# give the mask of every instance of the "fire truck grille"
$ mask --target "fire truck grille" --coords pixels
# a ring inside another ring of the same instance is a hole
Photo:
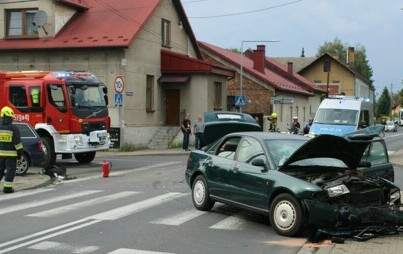
[[[84,134],[88,134],[92,131],[101,130],[105,130],[106,128],[106,123],[104,122],[86,122],[88,123],[83,123],[82,127],[83,131]]]

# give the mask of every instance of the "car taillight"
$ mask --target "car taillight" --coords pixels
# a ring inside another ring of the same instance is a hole
[[[38,143],[38,147],[39,151],[43,152],[44,150],[43,149],[43,145],[42,140],[39,140]]]

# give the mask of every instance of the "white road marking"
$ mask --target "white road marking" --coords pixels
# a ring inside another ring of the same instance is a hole
[[[40,212],[27,215],[27,216],[34,217],[47,217],[60,215],[60,214],[86,207],[110,201],[111,200],[115,200],[120,198],[124,198],[130,196],[140,193],[141,192],[127,191],[123,191],[125,192],[121,192],[114,194],[100,197],[75,203],[68,205],[55,208]]]
[[[62,251],[70,253],[78,253],[82,254],[94,252],[100,248],[99,246],[80,246],[72,245],[65,243],[56,242],[50,241],[44,241],[37,244],[27,247],[30,249],[46,251],[50,251],[54,252],[58,251]]]
[[[67,233],[98,223],[104,220],[115,220],[135,213],[146,209],[155,206],[168,202],[174,199],[188,195],[190,194],[185,193],[171,192],[128,205],[116,208],[109,211],[100,213],[75,221],[52,228],[48,229],[6,242],[0,243],[0,248],[14,244],[17,244],[4,249],[0,250],[0,254],[4,253],[27,246]],[[28,240],[37,237],[39,237],[32,240]],[[55,232],[57,230],[61,231]]]
[[[176,226],[180,225],[184,223],[202,215],[206,213],[207,212],[200,211],[195,209],[191,209],[169,217],[163,218],[151,222],[149,223],[155,224],[159,224]]]
[[[210,228],[214,229],[227,230],[235,230],[242,229],[243,225],[245,222],[246,221],[242,218],[238,216],[234,215],[235,216],[230,216],[217,223],[210,227]]]
[[[134,249],[121,248],[114,251],[107,253],[110,254],[173,254],[175,253],[162,252],[150,251]]]
[[[391,155],[395,153],[395,151],[388,151],[388,155]]]
[[[53,233],[54,234],[46,234],[45,236],[25,242],[18,244],[2,250],[0,250],[0,254],[8,252],[17,249],[37,243],[57,236],[70,232],[89,226],[98,223],[102,221],[100,220],[93,220],[89,221],[86,218],[87,222],[70,228],[65,229],[61,231]],[[40,233],[42,235],[44,231],[42,231],[22,238],[33,238],[33,235]],[[19,239],[12,240],[14,241],[17,240],[18,242],[22,241],[20,237]],[[11,241],[3,244],[10,245]],[[50,231],[54,231],[54,229],[52,230]],[[79,220],[82,221],[84,220]],[[47,231],[49,230],[44,230]]]
[[[155,168],[168,167],[166,166],[179,165],[183,163],[175,162],[167,162],[169,163],[164,163],[147,166],[143,167],[126,170],[117,172],[113,172],[113,170],[110,172],[109,177],[119,176],[131,173],[143,171],[148,170]],[[100,174],[97,176],[91,176],[64,181],[62,182],[65,184],[78,182],[96,179],[103,178],[102,171],[103,170],[100,170]]]
[[[189,194],[175,192],[171,192],[165,194],[148,199],[135,203],[124,206],[117,208],[108,211],[93,215],[89,217],[90,219],[105,220],[115,220],[129,215],[146,209],[155,206],[168,202],[174,199],[182,197]]]
[[[10,207],[1,208],[0,211],[0,215],[17,211],[27,209],[57,202],[89,195],[100,192],[102,192],[98,190],[90,190],[86,191],[81,191],[77,193],[67,195],[63,195],[52,198],[49,198],[45,200],[39,201],[34,201],[26,203],[15,205],[14,205]]]
[[[22,197],[26,197],[29,196],[46,192],[55,190],[52,188],[47,188],[45,189],[36,189],[32,190],[20,191],[10,194],[6,195],[1,195],[0,198],[0,202],[6,200],[14,199]]]

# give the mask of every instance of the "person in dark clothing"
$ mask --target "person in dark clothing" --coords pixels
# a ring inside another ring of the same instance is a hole
[[[12,124],[14,113],[12,109],[6,106],[2,108],[0,114],[1,118],[0,125],[0,180],[1,182],[6,170],[5,182],[4,180],[3,191],[5,193],[10,193],[14,192],[13,185],[13,180],[14,180],[17,162],[17,157],[19,160],[22,156],[23,151],[23,147],[21,141],[20,134],[18,128]]]
[[[189,146],[189,138],[191,134],[191,125],[190,116],[187,112],[183,121],[182,126],[181,124],[181,129],[183,133],[183,142],[182,146],[184,151],[189,151],[188,144]]]
[[[293,117],[293,122],[291,124],[290,133],[294,134],[298,134],[298,133],[300,129],[300,123],[298,121],[298,117],[296,116]]]
[[[194,124],[194,132],[193,132],[195,136],[195,148],[197,149],[201,149],[201,140],[204,132],[204,128],[205,126],[201,115],[198,115],[198,117]]]

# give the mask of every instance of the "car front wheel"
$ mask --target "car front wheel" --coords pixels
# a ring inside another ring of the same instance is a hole
[[[195,179],[193,183],[192,190],[192,200],[195,207],[199,210],[206,211],[211,210],[211,209],[214,205],[214,201],[210,199],[210,198],[207,186],[206,180],[202,175],[198,175]]]
[[[300,202],[296,198],[291,195],[287,193],[283,193],[274,198],[270,208],[270,220],[271,224],[274,229],[279,235],[288,236],[293,236],[297,235],[300,231],[303,225],[303,219],[304,217],[302,208]]]

